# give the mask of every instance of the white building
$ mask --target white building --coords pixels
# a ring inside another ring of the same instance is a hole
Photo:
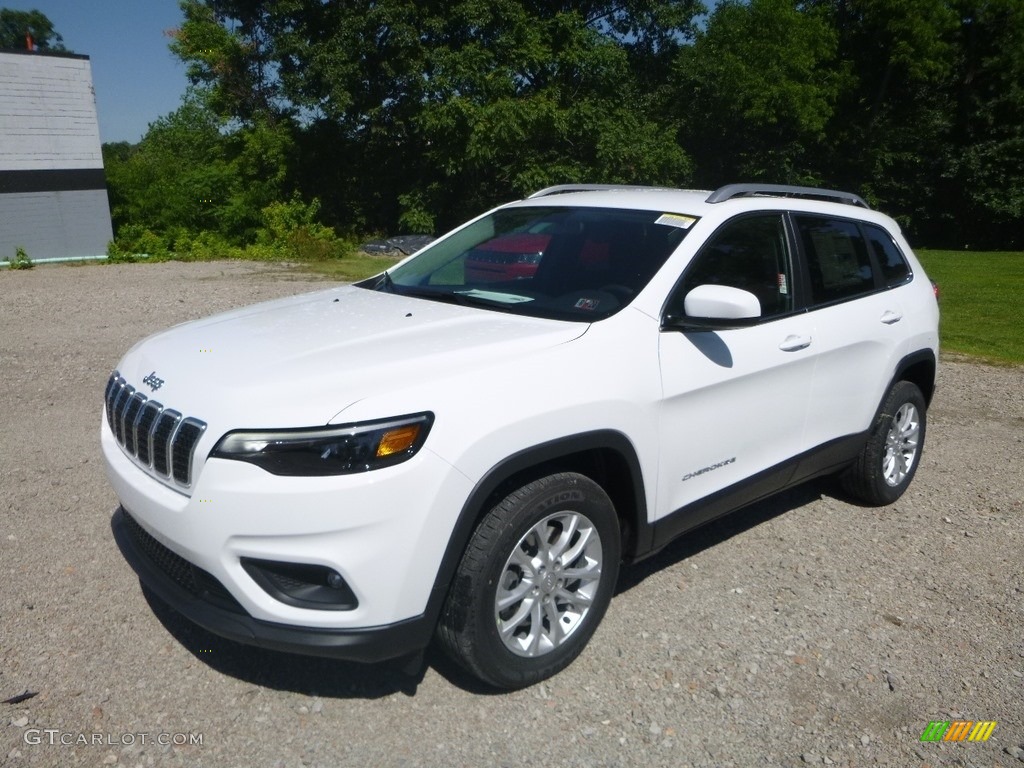
[[[75,54],[2,50],[0,54],[0,261],[11,259],[19,246],[33,259],[105,255],[112,231],[89,56]]]

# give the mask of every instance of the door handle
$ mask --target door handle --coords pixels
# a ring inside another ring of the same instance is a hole
[[[881,322],[888,325],[894,324],[900,321],[903,316],[901,312],[890,310],[886,310],[881,317]]]
[[[779,346],[780,350],[788,352],[796,351],[807,348],[811,344],[812,338],[809,336],[788,335]]]

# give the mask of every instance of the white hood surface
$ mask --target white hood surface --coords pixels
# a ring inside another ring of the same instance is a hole
[[[206,421],[215,435],[220,426],[262,428],[314,426],[346,420],[336,418],[346,407],[368,396],[410,387],[429,379],[457,376],[470,359],[473,370],[509,363],[515,357],[570,341],[586,332],[586,324],[537,319],[346,286],[251,306],[185,324],[151,336],[132,348],[118,367],[127,382],[152,399],[190,416]],[[155,392],[142,381],[152,373],[164,382]]]

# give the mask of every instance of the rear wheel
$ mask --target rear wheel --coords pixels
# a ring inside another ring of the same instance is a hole
[[[445,651],[467,670],[489,684],[508,689],[527,686],[554,675],[574,660],[581,653],[607,609],[618,574],[620,555],[619,526],[614,507],[602,488],[584,475],[563,472],[526,484],[506,497],[486,514],[474,533],[461,561],[437,631]]]
[[[892,387],[874,424],[869,439],[856,463],[842,477],[844,488],[855,497],[869,504],[880,506],[894,502],[903,494],[916,473],[924,443],[926,427],[926,405],[920,389],[909,381],[899,381]]]

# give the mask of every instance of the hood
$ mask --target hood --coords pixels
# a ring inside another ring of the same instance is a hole
[[[213,434],[235,428],[270,428],[312,426],[344,421],[339,414],[360,399],[431,379],[508,363],[509,359],[570,341],[586,332],[587,325],[519,316],[344,286],[256,305],[181,325],[149,337],[131,349],[118,368],[129,384],[160,404],[207,422]]]

